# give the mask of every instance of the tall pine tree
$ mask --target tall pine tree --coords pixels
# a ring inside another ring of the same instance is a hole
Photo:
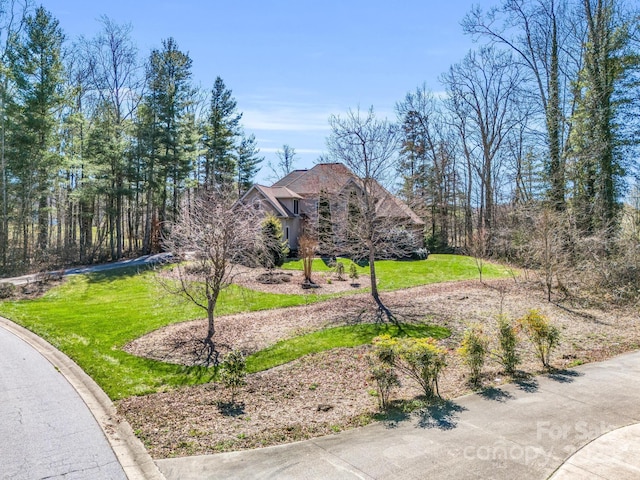
[[[232,91],[226,87],[223,79],[217,76],[211,94],[211,100],[208,120],[205,126],[204,139],[204,144],[206,148],[205,161],[205,188],[220,187],[231,187],[235,181],[237,168],[236,147],[236,139],[240,133],[240,122],[242,114],[237,112],[237,102],[232,96]]]
[[[253,184],[254,179],[260,168],[259,164],[263,162],[264,157],[258,157],[259,151],[256,145],[255,135],[252,134],[248,136],[243,136],[237,150],[238,194],[239,197],[246,193]]]
[[[34,14],[26,18],[24,38],[20,39],[13,57],[13,67],[17,88],[18,111],[16,121],[18,134],[14,145],[17,156],[16,161],[23,163],[18,180],[21,184],[23,252],[24,260],[28,259],[29,216],[34,202],[37,218],[37,255],[42,256],[48,247],[49,229],[49,196],[60,160],[56,145],[57,118],[64,103],[62,84],[63,78],[63,64],[61,60],[61,51],[64,37],[57,20],[43,7],[39,7]]]
[[[175,220],[179,206],[180,196],[191,167],[190,148],[183,143],[187,139],[193,139],[192,135],[185,135],[185,128],[190,130],[188,121],[189,108],[193,100],[194,92],[190,82],[192,61],[188,55],[180,50],[173,37],[163,41],[162,50],[154,50],[151,54],[148,71],[146,104],[149,110],[148,120],[152,123],[147,126],[148,149],[146,170],[148,207],[145,231],[144,251],[151,251],[158,232],[158,225],[165,225],[166,220]]]

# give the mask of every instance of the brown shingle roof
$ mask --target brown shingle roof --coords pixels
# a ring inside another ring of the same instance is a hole
[[[283,203],[279,201],[279,198],[288,198],[301,199],[301,196],[285,187],[268,187],[256,184],[253,188],[260,192],[264,196],[277,212],[279,216],[286,217],[293,217],[294,215]]]
[[[272,187],[286,187],[303,196],[317,195],[322,191],[329,193],[337,193],[340,189],[347,181],[355,176],[347,167],[339,163],[325,163],[315,165],[311,170],[296,170],[274,184]]]
[[[361,186],[361,181],[351,170],[341,163],[321,163],[308,170],[295,170],[269,187],[260,186],[260,191],[269,198],[272,203],[277,203],[282,211],[291,214],[282,216],[294,216],[276,198],[297,198],[318,196],[323,191],[329,194],[339,194],[350,181]],[[377,214],[382,217],[399,218],[410,218],[415,225],[424,225],[423,221],[402,201],[389,192],[377,182],[374,182],[374,188],[379,191],[375,194],[382,199],[377,206]]]

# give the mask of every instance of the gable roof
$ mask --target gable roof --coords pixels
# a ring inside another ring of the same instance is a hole
[[[339,194],[349,183],[353,183],[360,188],[361,181],[348,167],[340,163],[321,163],[308,170],[296,170],[290,173],[280,180],[273,184],[272,189],[284,188],[304,196],[317,196],[323,191],[329,194]],[[408,217],[415,225],[424,225],[423,220],[404,202],[392,194],[376,181],[374,181],[374,189],[381,200],[376,207],[376,213],[382,217]]]
[[[247,191],[239,201],[239,202],[243,202],[245,198],[249,196],[252,191],[257,191],[276,212],[278,216],[285,217],[292,217],[296,216],[278,199],[302,199],[303,197],[296,193],[285,187],[269,187],[257,184],[255,184]]]

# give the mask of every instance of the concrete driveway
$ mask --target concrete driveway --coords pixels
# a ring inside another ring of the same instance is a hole
[[[640,429],[636,427],[616,430],[640,422],[640,351],[602,362],[587,365],[554,375],[548,375],[457,399],[395,423],[377,424],[335,435],[287,445],[242,452],[158,460],[156,464],[168,480],[243,479],[493,479],[543,480],[556,472],[554,480],[579,479],[640,479]],[[586,445],[592,449],[588,454],[571,456]]]

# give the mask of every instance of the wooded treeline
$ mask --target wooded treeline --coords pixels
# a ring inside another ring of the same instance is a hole
[[[118,259],[126,255],[150,253],[161,248],[162,229],[176,219],[183,201],[193,197],[199,190],[225,187],[239,195],[250,186],[262,162],[254,136],[244,132],[235,99],[221,78],[216,78],[209,92],[196,89],[191,78],[192,61],[171,37],[146,56],[139,53],[131,37],[131,28],[103,17],[96,37],[67,40],[58,21],[47,11],[16,0],[0,0],[0,274],[8,274],[60,265]],[[540,217],[529,214],[547,209],[568,222],[583,236],[615,231],[622,223],[623,200],[637,171],[640,105],[639,16],[620,0],[506,0],[489,11],[472,10],[463,21],[464,31],[478,40],[478,46],[441,76],[445,92],[436,94],[421,86],[397,103],[401,194],[427,222],[427,244],[432,251],[456,249],[509,255],[515,244],[513,231],[526,231]]]
[[[176,218],[182,199],[198,190],[223,185],[240,193],[249,188],[261,162],[254,135],[245,134],[234,97],[221,78],[216,78],[209,93],[196,90],[191,78],[192,61],[171,37],[145,59],[141,58],[131,38],[130,25],[118,25],[103,16],[97,36],[68,42],[57,20],[47,10],[12,0],[0,1],[0,149],[1,171],[0,271],[5,274],[69,264],[118,259],[128,254],[158,251],[163,226]]]
[[[623,199],[638,176],[637,148],[640,130],[639,15],[619,0],[503,0],[501,4],[485,12],[476,7],[463,20],[464,31],[478,41],[478,46],[440,77],[446,94],[434,94],[422,85],[396,105],[403,138],[400,168],[403,196],[428,222],[427,242],[432,251],[444,251],[456,248],[509,256],[515,247],[514,230],[531,228],[536,215],[547,208],[570,223],[579,236],[614,235],[621,223]]]

